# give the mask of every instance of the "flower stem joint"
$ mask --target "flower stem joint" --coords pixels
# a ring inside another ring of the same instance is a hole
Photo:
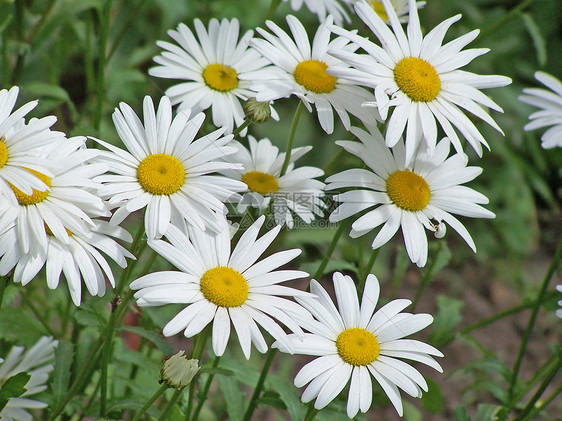
[[[166,383],[171,388],[175,388],[179,390],[189,385],[194,377],[200,369],[199,363],[199,359],[189,359],[184,355],[184,351],[182,350],[170,357],[164,357],[162,363],[159,384]]]

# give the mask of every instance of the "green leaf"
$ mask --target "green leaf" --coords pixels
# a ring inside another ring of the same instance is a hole
[[[31,377],[31,375],[26,372],[21,372],[9,378],[3,383],[0,389],[0,411],[7,405],[8,401],[12,398],[19,397],[28,390],[25,387]]]
[[[261,403],[274,408],[281,410],[285,410],[287,409],[283,401],[280,399],[279,394],[273,391],[266,391],[260,396],[259,401]]]
[[[541,67],[545,66],[547,61],[547,56],[546,43],[544,38],[539,27],[536,23],[531,15],[527,13],[522,13],[522,17],[525,27],[530,35],[534,45],[536,54],[537,60],[540,66]]]
[[[172,345],[167,342],[157,333],[151,332],[139,327],[129,326],[122,326],[117,330],[124,331],[134,333],[140,336],[153,343],[163,354],[168,355],[172,354],[174,350]]]
[[[508,415],[509,411],[505,407],[497,405],[489,404],[479,404],[477,410],[476,421],[503,421],[507,420]]]
[[[404,413],[404,417],[405,421],[422,421],[423,417],[421,413],[414,405],[407,401],[404,401],[403,404]]]
[[[464,306],[464,302],[441,295],[437,297],[437,302],[438,310],[433,323],[433,328],[429,337],[431,342],[434,346],[438,347],[448,342],[453,335],[454,328],[462,321],[461,310]]]
[[[354,264],[345,260],[339,259],[331,259],[328,263],[324,271],[325,274],[330,273],[336,271],[343,271],[347,270],[357,272],[357,266]],[[302,270],[311,273],[315,273],[321,261],[317,260],[312,262],[307,262],[301,265],[300,268]]]
[[[269,375],[267,381],[270,386],[279,393],[279,396],[285,405],[288,412],[293,420],[299,420],[303,418],[306,409],[304,405],[301,401],[296,389],[293,384],[287,381],[287,380],[275,375]]]
[[[441,390],[441,386],[437,382],[430,378],[427,379],[428,387],[428,391],[422,395],[422,403],[425,408],[431,413],[436,414],[442,412],[444,405],[445,401]]]
[[[456,421],[471,421],[470,417],[465,407],[457,407],[454,412]]]
[[[235,379],[244,384],[250,386],[254,388],[257,383],[260,373],[256,368],[251,366],[247,364],[241,364],[239,360],[235,359],[228,358],[223,355],[220,362],[221,368],[230,370],[232,372]]]
[[[237,421],[242,419],[244,414],[244,406],[246,401],[245,396],[239,385],[238,381],[231,376],[217,376],[218,383],[223,395],[226,404],[226,408],[228,415],[228,420]]]
[[[37,339],[43,335],[48,334],[43,326],[38,322],[37,322],[32,314],[23,308],[11,307],[4,307],[0,312],[0,338],[18,343],[19,345],[28,346],[32,345]]]
[[[52,376],[53,402],[53,407],[57,407],[65,393],[67,392],[71,373],[70,369],[73,361],[74,347],[71,342],[64,340],[60,340],[55,351],[55,359],[54,370]]]

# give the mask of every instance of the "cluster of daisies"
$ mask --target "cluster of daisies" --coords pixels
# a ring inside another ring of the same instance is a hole
[[[55,117],[25,119],[38,102],[29,102],[14,111],[19,89],[0,90],[0,273],[25,286],[44,268],[48,288],[56,288],[63,274],[73,303],[80,306],[83,281],[90,295],[104,295],[107,281],[116,286],[108,257],[123,269],[135,256],[117,241],[132,242],[132,235],[120,226],[130,214],[141,211],[146,244],[178,270],[145,274],[131,283],[138,306],[185,305],[164,327],[163,335],[195,336],[212,323],[212,349],[218,357],[225,352],[233,326],[244,356],[249,359],[252,345],[262,354],[272,346],[284,352],[318,356],[298,372],[294,385],[305,388],[301,399],[321,409],[335,399],[349,382],[347,414],[352,417],[371,408],[374,377],[401,416],[403,411],[399,389],[416,398],[428,387],[422,375],[402,359],[416,361],[443,371],[433,357],[443,355],[430,345],[406,337],[432,324],[432,315],[403,313],[411,301],[398,298],[375,310],[379,297],[379,282],[370,274],[359,294],[353,278],[336,272],[333,277],[336,303],[320,283],[312,279],[309,292],[281,284],[310,276],[307,272],[283,268],[302,252],[298,249],[278,251],[260,260],[283,228],[325,217],[325,194],[330,191],[338,205],[327,218],[336,223],[355,216],[349,235],[355,238],[377,229],[371,248],[383,247],[400,229],[410,261],[423,268],[428,258],[427,230],[442,239],[450,225],[475,252],[476,244],[458,217],[493,218],[486,196],[464,185],[481,174],[481,168],[469,165],[462,143],[469,143],[479,156],[488,145],[474,122],[474,116],[502,132],[487,110],[503,110],[480,89],[506,86],[511,80],[505,76],[475,74],[459,69],[489,50],[464,48],[479,34],[477,30],[443,44],[446,32],[461,16],[450,17],[423,36],[417,11],[424,2],[390,0],[374,1],[303,0],[322,21],[315,32],[310,34],[295,16],[285,18],[290,33],[268,20],[265,28],[241,34],[238,20],[194,21],[194,32],[184,23],[168,33],[174,42],[158,41],[161,50],[149,75],[182,81],[168,88],[156,107],[151,97],[144,97],[142,118],[125,102],[114,110],[113,123],[124,148],[106,140],[90,138],[98,148],[87,147],[85,137],[69,137],[52,129]],[[318,167],[295,165],[312,147],[289,148],[284,153],[267,138],[258,139],[248,134],[250,124],[278,117],[273,101],[293,96],[311,113],[315,110],[321,128],[330,135],[338,120],[356,139],[335,142],[365,164],[319,180],[325,173]],[[562,84],[541,72],[536,77],[555,92],[529,88],[521,100],[540,108],[525,129],[554,125],[543,136],[544,147],[562,146]],[[45,337],[22,358],[23,349],[16,347],[0,367],[0,381],[15,370],[32,368],[33,393],[39,391],[53,365],[45,364],[57,342]],[[234,232],[228,218],[231,214],[262,214],[244,232]],[[31,419],[20,412],[39,404],[21,399],[0,412],[8,419]],[[368,38],[344,27],[352,8],[372,33]],[[207,111],[216,130],[200,134]],[[261,234],[267,217],[275,226]],[[303,1],[291,0],[292,8],[299,9]],[[276,340],[270,346],[263,330]]]

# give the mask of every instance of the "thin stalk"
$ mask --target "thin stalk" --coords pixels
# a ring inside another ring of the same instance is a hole
[[[478,43],[479,42],[486,37],[491,34],[496,33],[498,29],[503,27],[506,23],[508,21],[522,12],[534,2],[534,0],[525,0],[505,14],[502,18],[498,20],[492,25],[482,30],[478,39]]]
[[[266,21],[272,18],[276,10],[281,2],[281,0],[272,0],[271,2],[265,18],[264,20]]]
[[[204,350],[207,341],[209,330],[210,329],[206,328],[200,334],[195,337],[194,346],[192,353],[191,358],[200,360]],[[189,391],[188,404],[186,412],[186,421],[189,421],[191,418],[191,414],[195,392],[195,387],[197,382],[193,379],[189,386]]]
[[[78,421],[81,421],[84,417],[85,419],[86,415],[93,404],[95,400],[95,398],[98,392],[101,385],[101,377],[100,377],[97,382],[95,387],[84,408],[81,412]]]
[[[112,0],[106,0],[101,20],[101,31],[99,43],[98,60],[97,97],[97,104],[94,122],[94,127],[99,130],[101,122],[103,110],[103,105],[105,98],[105,68],[107,59],[106,52],[107,43],[109,32],[111,14]]]
[[[61,323],[61,332],[59,336],[61,338],[63,338],[66,334],[68,327],[70,317],[71,309],[73,305],[70,294],[68,294],[67,297],[66,305],[64,311]]]
[[[214,377],[214,371],[211,371],[208,376],[204,386],[197,406],[194,411],[193,417],[192,417],[191,421],[197,421],[200,412],[207,397],[212,381]],[[213,362],[212,370],[216,369],[220,361],[221,356],[216,356]]]
[[[315,417],[319,411],[315,408],[314,407],[314,402],[310,402],[308,406],[308,408],[303,421],[310,421],[314,420]]]
[[[531,312],[528,322],[514,365],[508,391],[508,398],[510,401],[513,397],[515,386],[524,353],[539,310],[544,298],[551,278],[558,267],[560,259],[562,255],[562,235],[561,237],[554,256],[544,278],[537,298]]]
[[[168,389],[168,385],[165,383],[161,385],[161,386],[151,397],[136,414],[132,421],[138,421],[159,397]]]
[[[530,418],[527,417],[532,410],[535,406],[535,404],[541,396],[544,391],[558,372],[562,364],[562,361],[559,357],[557,363],[553,368],[548,375],[543,381],[520,414],[513,421],[522,421]]]
[[[542,379],[553,369],[553,367],[560,363],[559,355],[553,354],[543,365],[536,370],[532,378],[527,381],[524,388],[515,396],[512,402],[510,409],[514,407],[517,402],[520,402],[527,393],[530,390]]]
[[[280,174],[280,177],[284,175],[289,165],[291,157],[291,153],[294,139],[299,119],[302,112],[303,106],[303,102],[299,101],[298,105],[295,112],[290,129],[289,135],[287,141],[287,145],[285,154],[286,154]]]
[[[334,251],[341,236],[343,232],[344,227],[344,223],[340,222],[337,230],[333,237],[331,242],[325,255],[314,275],[313,279],[319,280],[323,273]]]
[[[176,390],[174,394],[162,412],[159,421],[164,421],[168,419],[169,418],[167,418],[174,405],[176,404],[180,397],[183,390],[183,387],[182,389]]]
[[[361,297],[362,297],[367,277],[369,275],[378,255],[380,249],[378,248],[373,250],[365,268],[365,271],[361,273],[359,283],[357,288]]]
[[[549,405],[562,391],[562,385],[561,383],[550,396],[543,400],[539,403],[537,403],[529,414],[528,417],[529,421],[535,419],[533,418],[537,413],[541,411]]]
[[[9,280],[9,276],[3,276],[1,277],[0,278],[0,309],[1,309],[3,301],[5,291],[7,287]]]
[[[233,136],[235,137],[240,133],[246,128],[252,124],[252,120],[246,118],[243,123],[232,132]]]
[[[439,246],[436,252],[433,256],[427,269],[422,276],[421,281],[419,285],[412,303],[411,310],[413,313],[421,296],[426,287],[430,282],[433,275],[433,271],[439,255],[442,249],[441,242],[439,242]]]
[[[66,405],[74,395],[81,385],[84,379],[90,370],[91,366],[97,362],[96,353],[98,352],[103,340],[103,336],[100,335],[97,341],[91,349],[86,358],[83,366],[70,388],[57,407],[53,411],[47,421],[54,421],[59,414],[63,411]]]
[[[249,421],[251,418],[256,407],[266,379],[268,373],[272,363],[277,353],[277,349],[271,348],[269,351],[256,386],[252,395],[247,409],[244,416],[243,421]]]
[[[37,308],[33,304],[26,296],[24,292],[22,295],[22,300],[25,305],[29,308],[36,318],[48,333],[51,336],[55,338],[59,338],[59,337],[49,324],[45,322],[44,318],[44,314],[41,314]]]
[[[43,28],[47,21],[54,11],[56,5],[59,0],[50,0],[45,11],[41,16],[38,22],[34,25],[29,34],[26,38],[28,42],[31,42],[35,37]]]

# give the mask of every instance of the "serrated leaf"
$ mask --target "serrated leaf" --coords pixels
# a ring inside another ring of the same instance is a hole
[[[278,393],[280,398],[285,405],[288,412],[293,420],[299,420],[303,418],[306,409],[303,403],[302,403],[295,387],[285,379],[275,375],[270,375],[267,380],[268,384]]]
[[[4,307],[0,312],[0,338],[15,342],[21,345],[28,346],[33,344],[39,337],[48,333],[42,325],[36,321],[33,315],[26,310],[20,307]]]
[[[479,404],[477,410],[476,421],[503,421],[507,420],[508,415],[508,411],[505,407],[497,405],[489,404]]]
[[[445,400],[441,390],[441,386],[437,382],[430,378],[427,379],[428,387],[428,391],[423,394],[421,399],[424,407],[431,413],[436,414],[442,412],[444,406]]]
[[[31,377],[31,375],[26,372],[21,372],[12,376],[5,381],[2,385],[0,389],[0,411],[5,407],[10,399],[18,397],[25,393],[27,389],[25,387]]]
[[[52,376],[53,402],[53,407],[57,407],[63,397],[68,390],[71,371],[70,370],[72,364],[74,352],[74,347],[71,342],[64,340],[60,340],[55,351],[55,359],[54,370]]]
[[[238,382],[231,376],[217,376],[218,383],[225,401],[229,420],[235,421],[242,420],[244,413],[245,395],[242,391]]]
[[[437,302],[438,310],[433,323],[433,328],[429,336],[431,342],[434,346],[438,347],[448,342],[453,335],[453,330],[462,320],[461,310],[464,306],[464,302],[441,295],[437,297]]]
[[[153,343],[163,354],[168,355],[173,354],[173,346],[164,340],[158,333],[150,332],[142,328],[133,326],[122,326],[117,330],[124,331],[134,333],[140,336]]]

